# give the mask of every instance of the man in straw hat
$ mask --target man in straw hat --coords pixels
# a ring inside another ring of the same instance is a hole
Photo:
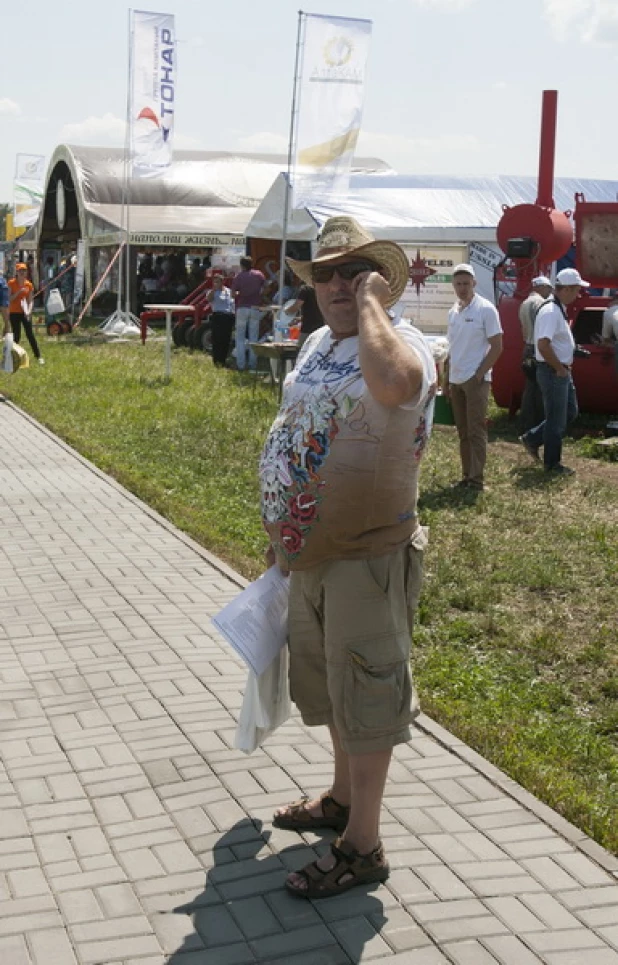
[[[426,443],[437,376],[431,353],[421,334],[404,320],[394,323],[386,310],[399,299],[408,281],[408,260],[402,248],[389,241],[376,241],[350,217],[328,219],[312,262],[288,261],[292,270],[313,288],[326,324],[309,336],[300,353],[296,368],[286,379],[282,405],[268,436],[260,462],[263,520],[271,542],[267,560],[291,571],[289,609],[290,688],[305,724],[329,726],[334,750],[334,779],[321,798],[293,803],[276,811],[274,825],[291,830],[334,828],[342,834],[326,855],[286,879],[287,889],[303,897],[326,897],[366,882],[386,880],[389,869],[379,837],[380,808],[393,747],[410,739],[410,725],[418,711],[409,671],[411,618],[419,596],[425,534],[418,524],[416,506],[419,463]]]

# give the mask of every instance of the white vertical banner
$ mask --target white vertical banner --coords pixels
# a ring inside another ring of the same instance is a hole
[[[165,171],[172,162],[172,154],[176,80],[176,56],[174,15],[140,11],[132,11],[132,20],[130,95],[130,151],[132,163],[132,173],[134,177],[153,177]]]
[[[78,305],[82,300],[84,284],[85,264],[85,243],[83,238],[80,238],[77,243],[75,274],[73,297],[73,304]]]
[[[317,199],[324,200],[347,191],[352,161],[361,127],[366,69],[372,25],[371,20],[304,14],[305,18],[301,65],[298,80],[298,105],[294,143],[293,208],[302,207]]]
[[[43,198],[45,179],[45,156],[26,154],[17,154],[14,185],[14,227],[30,226],[37,221]]]

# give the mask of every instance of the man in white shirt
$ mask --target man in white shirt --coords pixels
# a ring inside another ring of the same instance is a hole
[[[602,340],[604,344],[614,345],[616,371],[618,375],[618,294],[614,294],[603,314],[602,327]]]
[[[550,279],[543,275],[533,278],[531,285],[531,291],[527,298],[520,304],[519,315],[524,343],[522,362],[522,368],[526,378],[519,412],[520,432],[524,433],[541,422],[544,415],[542,395],[536,379],[536,367],[534,337],[534,321],[541,306],[553,291]]]
[[[460,455],[462,466],[462,479],[456,486],[478,490],[483,490],[487,443],[486,419],[492,367],[502,351],[502,330],[498,314],[492,303],[475,292],[476,279],[473,267],[467,263],[455,266],[453,274],[453,286],[458,299],[449,311],[448,324],[449,356],[447,363],[445,395],[450,398],[460,443]]]
[[[583,280],[575,268],[566,268],[557,273],[554,296],[539,311],[536,317],[534,334],[537,365],[537,379],[543,395],[545,418],[539,425],[522,435],[520,439],[527,451],[534,459],[538,460],[540,446],[544,448],[543,459],[545,470],[557,475],[571,475],[575,471],[561,464],[562,442],[568,425],[577,417],[578,411],[577,399],[571,373],[575,344],[567,316],[567,308],[576,301],[582,288],[589,287],[589,283]]]

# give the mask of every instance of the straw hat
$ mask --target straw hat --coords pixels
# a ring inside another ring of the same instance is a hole
[[[291,270],[307,284],[313,286],[311,271],[312,265],[335,263],[353,255],[376,262],[392,293],[385,307],[389,307],[400,298],[409,280],[409,265],[407,256],[401,247],[393,242],[376,240],[351,217],[337,216],[327,220],[321,233],[315,258],[311,261],[286,260]]]

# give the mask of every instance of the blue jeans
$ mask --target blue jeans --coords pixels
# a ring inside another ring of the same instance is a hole
[[[255,369],[257,362],[255,354],[249,347],[249,342],[258,342],[260,321],[263,313],[258,307],[241,308],[236,309],[236,333],[235,337],[236,357],[236,365],[238,370],[244,370],[247,365],[247,355],[250,369]]]
[[[570,372],[564,377],[560,377],[547,362],[539,362],[536,369],[537,383],[542,391],[545,420],[525,434],[526,441],[534,447],[544,446],[544,464],[546,469],[553,469],[561,463],[562,443],[568,425],[574,421],[578,414],[578,407],[575,389]]]

